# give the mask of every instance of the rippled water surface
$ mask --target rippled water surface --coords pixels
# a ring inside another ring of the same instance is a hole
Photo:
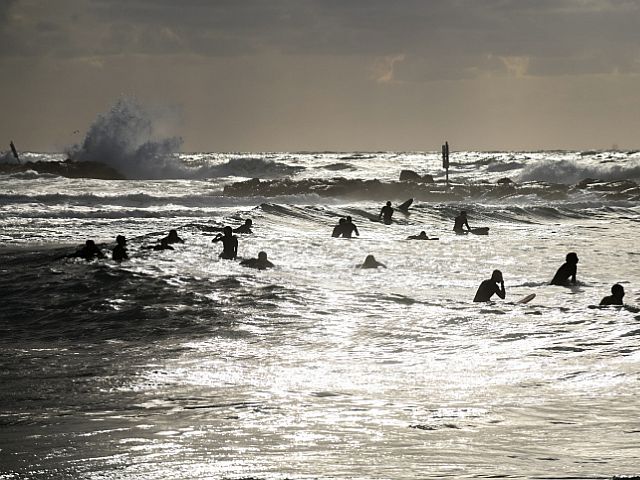
[[[229,176],[198,180],[104,181],[38,175],[2,176],[0,305],[0,478],[186,478],[368,478],[607,478],[640,475],[640,386],[639,241],[640,204],[629,195],[610,199],[585,190],[556,201],[538,197],[476,198],[445,202],[416,201],[408,215],[396,214],[397,223],[388,226],[368,220],[382,206],[378,200],[355,201],[309,194],[269,198],[222,196],[223,184],[252,175],[230,175],[226,157],[205,155],[186,158],[191,162],[222,162]],[[417,168],[428,156],[413,154],[282,154],[262,158],[305,169],[288,174],[300,179],[340,176],[394,180],[401,168]],[[457,168],[468,182],[526,174],[528,160],[574,163],[575,170],[602,172],[601,158],[580,159],[578,153],[550,159],[537,154],[468,154]],[[254,219],[254,235],[240,235],[239,256],[252,257],[264,249],[277,268],[260,272],[217,258],[219,250],[206,226],[240,223],[246,217]],[[130,261],[118,265],[110,260],[86,262],[60,258],[88,238],[95,238],[108,253],[116,233],[128,236]],[[478,284],[497,267],[503,271],[508,299],[482,304],[471,302]],[[569,288],[546,285],[570,250],[579,253],[578,286]],[[489,236],[454,236],[450,219],[461,209],[468,209],[472,226],[490,226]],[[343,215],[352,215],[362,234],[353,240],[330,238],[331,227]],[[186,243],[169,252],[143,250],[171,229],[176,227]],[[594,308],[616,281],[625,286],[627,307]],[[372,253],[389,268],[365,271],[354,267]],[[409,241],[405,238],[422,230],[439,241]],[[537,297],[527,305],[514,304],[530,292]],[[626,165],[632,172],[638,161],[632,154]],[[262,168],[253,159],[242,168]]]

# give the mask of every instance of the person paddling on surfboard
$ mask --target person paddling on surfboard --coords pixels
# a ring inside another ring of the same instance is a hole
[[[406,238],[409,240],[437,240],[437,238],[429,238],[426,233],[425,231],[421,231],[420,234],[416,235],[411,235]]]
[[[390,201],[387,201],[385,206],[383,206],[379,214],[379,219],[382,219],[384,223],[388,225],[392,223],[392,216],[394,212],[394,210],[392,206]]]
[[[480,285],[475,295],[474,302],[484,302],[489,301],[494,294],[497,294],[501,299],[505,299],[506,294],[504,284],[502,272],[499,270],[494,270],[491,278],[483,281]],[[500,286],[497,286],[499,282]]]
[[[619,284],[614,284],[611,288],[612,295],[604,297],[601,301],[599,305],[603,306],[614,305],[623,305],[623,299],[625,294],[623,286]]]
[[[461,211],[459,215],[460,216],[455,217],[453,230],[457,233],[464,233],[464,231],[463,227],[466,226],[467,230],[467,231],[471,231],[471,229],[468,223],[467,215],[466,211]]]
[[[577,254],[575,252],[571,252],[566,255],[566,261],[557,271],[550,283],[551,285],[568,286],[570,281],[574,286],[577,283],[576,278],[577,268],[577,264],[579,261]]]
[[[376,268],[380,267],[387,268],[385,264],[382,263],[377,261],[373,255],[367,255],[364,262],[362,264],[358,265],[358,268],[364,269],[369,268]]]

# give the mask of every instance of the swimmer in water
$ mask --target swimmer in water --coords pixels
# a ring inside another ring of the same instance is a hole
[[[493,270],[491,278],[483,281],[480,285],[475,295],[474,302],[485,302],[490,301],[491,297],[496,293],[501,299],[505,299],[506,294],[504,284],[502,272],[499,270]]]
[[[577,254],[574,252],[566,254],[566,261],[557,271],[550,283],[551,285],[568,286],[570,281],[574,286],[577,282],[576,278],[577,270],[577,265],[579,261]]]
[[[369,268],[376,268],[380,267],[387,268],[385,264],[382,263],[377,261],[373,255],[367,255],[363,263],[357,267],[362,269]]]
[[[184,243],[184,240],[179,237],[176,230],[172,229],[169,233],[167,237],[164,238],[166,239],[168,244],[180,243]]]
[[[388,225],[392,223],[392,216],[394,212],[394,210],[391,205],[391,201],[387,201],[385,205],[386,206],[383,206],[379,214],[379,219],[382,219],[384,223]]]
[[[258,269],[261,270],[274,267],[274,264],[268,260],[266,252],[262,251],[258,253],[258,258],[247,259],[240,262],[240,265]]]
[[[156,251],[167,250],[174,250],[174,248],[168,243],[168,239],[169,238],[165,237],[160,240],[160,244],[153,245],[149,246],[143,246],[142,249],[152,250]]]
[[[251,231],[252,224],[252,220],[250,219],[246,219],[244,224],[232,230],[236,233],[247,234],[252,234],[252,229]]]
[[[623,305],[623,299],[625,294],[623,286],[619,284],[614,284],[611,288],[612,295],[603,298],[600,303],[601,306],[616,305]]]
[[[98,248],[93,240],[86,240],[85,245],[80,249],[74,253],[66,256],[69,258],[82,258],[87,261],[90,261],[96,258],[101,259],[105,257],[101,250]]]
[[[215,243],[222,240],[223,246],[223,251],[219,254],[219,258],[226,259],[230,259],[235,260],[237,257],[238,243],[238,239],[233,233],[231,226],[225,226],[222,234],[217,235],[211,242]]]
[[[356,225],[354,224],[351,216],[347,216],[346,218],[346,222],[344,224],[342,236],[346,238],[351,238],[353,233],[354,234],[359,237],[359,232]]]
[[[112,259],[117,262],[120,262],[129,259],[126,247],[126,238],[122,235],[118,235],[116,238],[116,245],[112,251]]]
[[[344,218],[340,218],[339,221],[338,225],[335,226],[332,232],[332,237],[335,238],[339,237],[344,234],[345,229],[346,219]]]
[[[454,219],[454,225],[453,230],[457,233],[463,233],[465,232],[463,227],[466,226],[467,230],[468,231],[472,230],[471,229],[468,223],[467,215],[466,211],[461,211],[459,215]]]

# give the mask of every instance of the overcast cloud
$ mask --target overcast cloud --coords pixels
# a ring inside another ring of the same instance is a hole
[[[255,74],[255,87],[269,95],[300,75],[289,70],[303,64],[318,77],[329,68],[334,68],[332,77],[348,91],[375,88],[375,84],[400,85],[507,78],[531,80],[537,78],[572,77],[572,81],[589,76],[618,78],[640,74],[640,0],[178,0],[0,0],[0,61],[33,82],[34,68],[50,68],[56,60],[78,75],[94,75],[80,66],[103,69],[105,76],[117,75],[111,68],[129,58],[129,75],[136,75],[129,84],[121,77],[115,84],[137,92],[144,73],[139,70],[147,60],[157,66],[164,61],[169,69],[180,63],[184,75],[191,67],[204,75],[208,69],[225,78],[236,67],[239,82],[249,70]],[[213,89],[225,89],[235,81],[227,77],[227,83],[211,83]],[[284,66],[284,79],[267,65]],[[335,70],[341,59],[355,67]],[[296,83],[295,90],[304,95],[305,84]],[[6,88],[17,80],[4,78]],[[184,102],[178,93],[171,101]],[[185,79],[174,80],[184,88]]]

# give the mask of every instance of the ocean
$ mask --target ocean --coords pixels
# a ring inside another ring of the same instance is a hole
[[[437,479],[448,478],[571,479],[617,479],[640,476],[640,248],[640,152],[453,152],[447,189],[439,152],[326,152],[178,154],[159,162],[156,154],[115,163],[131,180],[67,178],[34,170],[0,175],[0,479]],[[276,267],[259,271],[219,257],[214,228],[241,225],[247,217],[253,220],[253,234],[238,234],[238,256],[247,259],[264,250]],[[496,268],[503,272],[507,299],[474,304],[475,290]],[[577,285],[567,288],[548,284],[569,251],[578,253]],[[452,219],[466,209],[471,227],[489,227],[489,235],[455,235]],[[415,200],[407,213],[396,211],[391,226],[375,221],[386,200],[396,206],[410,198]],[[91,261],[68,257],[91,238],[108,257]],[[334,225],[349,214],[361,234],[351,239],[330,237]],[[626,290],[624,307],[597,307],[616,282]],[[130,260],[118,264],[110,258],[116,235],[126,235]],[[163,252],[149,249],[174,228],[185,242]],[[402,169],[432,175],[435,183],[399,182]],[[61,161],[63,154],[25,153],[22,160]],[[369,253],[388,268],[357,269]],[[421,231],[438,241],[406,240]],[[533,292],[537,297],[525,305],[515,301]]]

